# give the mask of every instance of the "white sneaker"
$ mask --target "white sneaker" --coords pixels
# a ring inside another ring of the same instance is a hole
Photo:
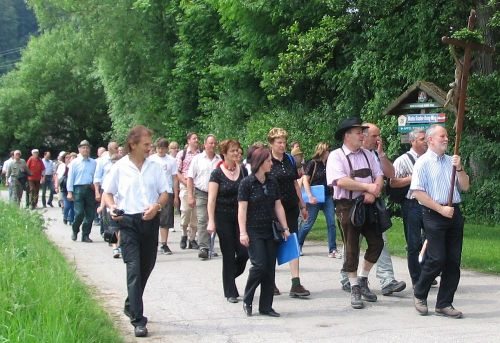
[[[328,254],[328,257],[331,258],[341,259],[342,257],[342,253],[338,252],[340,251],[334,250]]]

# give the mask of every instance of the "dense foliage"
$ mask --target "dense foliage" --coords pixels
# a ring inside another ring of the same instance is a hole
[[[185,132],[192,130],[224,137],[238,137],[245,145],[257,140],[262,141],[271,126],[282,126],[290,132],[290,139],[301,141],[308,154],[319,140],[333,143],[332,135],[339,121],[346,116],[357,115],[382,127],[390,156],[395,157],[408,147],[400,146],[395,117],[382,116],[383,109],[417,79],[431,81],[446,90],[454,75],[454,64],[447,47],[439,40],[466,27],[466,20],[472,6],[478,10],[477,28],[486,44],[498,44],[500,2],[494,0],[480,1],[331,0],[327,1],[203,0],[194,1],[180,0],[28,0],[39,22],[43,34],[30,43],[18,68],[2,79],[0,85],[0,119],[5,124],[1,129],[0,152],[15,146],[27,147],[39,144],[55,149],[75,145],[81,138],[88,138],[96,144],[110,137],[122,139],[132,123],[142,123],[154,128],[157,133],[182,142]],[[470,217],[476,214],[484,220],[500,220],[500,195],[493,186],[500,181],[500,164],[494,154],[499,147],[497,130],[500,126],[498,56],[476,54],[470,86],[462,154],[473,174],[474,187],[467,200],[467,212]]]

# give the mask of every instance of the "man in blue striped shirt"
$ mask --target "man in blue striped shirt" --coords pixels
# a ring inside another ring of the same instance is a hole
[[[459,206],[461,200],[460,191],[467,191],[470,185],[468,176],[462,166],[460,157],[456,155],[450,156],[445,154],[448,147],[448,136],[445,128],[438,125],[433,125],[426,132],[426,138],[428,145],[428,150],[415,163],[410,189],[413,195],[423,207],[423,221],[427,239],[426,257],[423,263],[420,276],[414,288],[414,301],[417,312],[421,315],[428,315],[427,296],[433,280],[441,273],[441,280],[436,303],[435,314],[453,318],[462,318],[462,313],[454,308],[452,304],[455,292],[459,284],[464,221]],[[454,184],[452,205],[448,206],[448,195],[450,188],[450,181],[453,168],[457,168]]]
[[[95,213],[95,202],[93,180],[96,167],[96,161],[90,157],[90,145],[87,140],[83,140],[78,146],[79,154],[77,158],[70,163],[67,180],[67,187],[68,193],[67,197],[69,201],[74,201],[75,218],[72,227],[73,232],[72,237],[73,242],[77,239],[77,235],[80,230],[80,225],[82,225],[82,242],[91,243],[90,234]]]

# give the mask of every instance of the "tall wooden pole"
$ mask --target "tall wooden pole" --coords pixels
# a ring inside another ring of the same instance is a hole
[[[465,107],[470,66],[471,66],[471,56],[472,50],[477,50],[489,52],[495,51],[490,47],[482,44],[445,37],[442,37],[442,42],[460,47],[464,49],[464,54],[463,67],[459,92],[459,97],[457,113],[456,130],[456,134],[454,150],[454,155],[459,155],[459,148],[461,141],[465,111]],[[451,178],[451,184],[448,199],[448,206],[452,205],[456,174],[456,168],[453,166]],[[476,14],[475,10],[471,10],[468,20],[468,28],[471,32],[474,28],[476,18]]]

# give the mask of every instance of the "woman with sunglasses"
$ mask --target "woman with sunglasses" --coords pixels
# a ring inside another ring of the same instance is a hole
[[[285,240],[289,235],[285,213],[281,201],[277,181],[269,173],[272,166],[271,153],[267,148],[257,148],[251,155],[251,168],[252,174],[241,181],[238,192],[238,219],[240,230],[240,243],[247,247],[252,266],[250,269],[243,299],[243,308],[248,317],[252,315],[252,304],[256,288],[260,285],[261,291],[259,302],[259,314],[275,317],[281,316],[272,308],[274,293],[275,270],[277,247],[273,237],[272,220],[276,217],[285,229],[284,234]]]
[[[286,215],[286,219],[291,233],[298,233],[298,225],[299,213],[305,221],[308,219],[308,212],[301,194],[301,190],[297,181],[300,177],[293,157],[285,152],[287,144],[288,133],[283,128],[272,128],[268,134],[268,141],[271,147],[272,163],[270,174],[275,177],[278,183],[280,198]],[[289,294],[290,297],[298,298],[309,296],[310,292],[304,288],[300,281],[299,268],[299,259],[294,259],[289,263],[291,274],[291,288]],[[279,295],[280,293],[276,285],[274,288],[275,295]]]

